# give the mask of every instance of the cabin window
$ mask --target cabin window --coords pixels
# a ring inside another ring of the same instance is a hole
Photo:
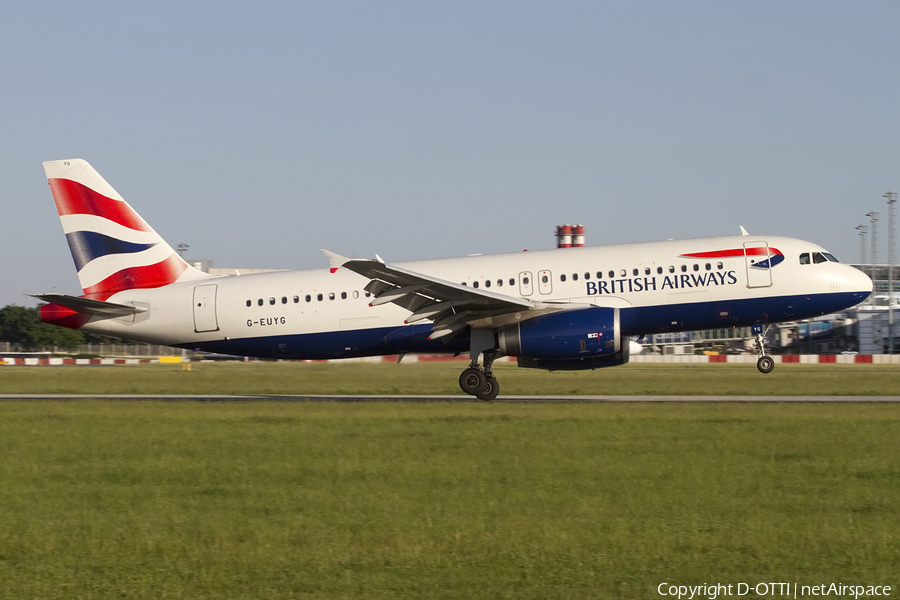
[[[460,285],[467,286],[467,283],[465,281],[460,283],[462,284]]]
[[[318,295],[317,293],[317,301],[322,301],[323,299],[323,294],[319,293]]]
[[[293,298],[293,302],[295,303],[299,303],[300,299],[300,297],[296,295]]]
[[[252,306],[252,302],[251,300],[247,300],[246,302],[246,306],[248,307]]]
[[[359,295],[359,292],[355,290],[352,294],[354,299],[358,299]]]
[[[687,265],[682,264],[684,265],[681,265],[681,271],[683,272],[687,272],[687,269],[688,271]]]
[[[528,285],[530,281],[529,277],[523,277],[522,281],[523,285]]]
[[[577,281],[578,279],[578,275],[579,274],[575,273],[572,275],[573,281]]]
[[[560,276],[560,280],[561,282],[565,282],[566,280],[566,276],[565,274],[561,274]],[[545,278],[546,280],[546,275]],[[545,282],[546,284],[546,281]]]
[[[263,306],[264,302],[265,301],[261,298],[257,300],[258,306]]]
[[[490,280],[486,280],[484,285],[485,285],[486,289],[487,288],[491,287],[491,282]]]
[[[663,272],[663,268],[660,266],[658,266],[657,269],[657,274],[662,274]]]
[[[479,282],[478,281],[474,281],[473,283],[473,287],[476,288],[480,287],[479,286]]]
[[[498,287],[502,287],[503,285],[503,281],[502,279],[498,279],[497,281],[497,285]]]
[[[608,275],[611,279],[615,277],[614,271],[613,270],[609,270],[611,271],[608,271]]]
[[[723,267],[724,266],[722,262],[718,262],[717,265],[717,269],[721,270]]]
[[[341,299],[347,299],[347,293],[345,292],[341,292]]]
[[[596,274],[597,279],[602,279],[603,276],[602,271],[597,271]]]
[[[705,266],[705,270],[710,271],[711,269],[711,265],[710,263],[706,263]]]
[[[510,278],[509,280],[509,284],[510,286],[514,286],[515,284],[515,282],[514,278]]]
[[[700,265],[695,263],[693,266],[693,270],[695,271],[699,271],[700,269]]]
[[[282,304],[287,304],[288,300],[286,296],[284,297],[282,297],[281,300]]]
[[[585,280],[589,280],[590,278],[590,274],[589,272],[585,272],[584,274],[584,278]]]
[[[646,275],[650,275],[651,271],[652,270],[648,267],[646,267],[644,273]]]
[[[329,300],[332,300],[332,302],[335,298],[336,297],[334,292],[330,292],[332,293],[329,293]]]
[[[621,269],[620,274],[621,277],[626,277],[627,273],[625,269]]]
[[[270,305],[274,305],[276,301],[274,297],[272,297],[269,299],[269,303]]]
[[[670,274],[675,272],[675,267],[671,265],[670,265],[668,269]]]
[[[367,298],[371,296],[371,293],[367,291],[366,293],[365,291],[365,297]]]

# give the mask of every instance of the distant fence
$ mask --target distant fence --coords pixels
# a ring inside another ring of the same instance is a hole
[[[0,357],[0,365],[29,366],[52,366],[75,365],[113,365],[136,364],[148,364],[152,362],[159,362],[149,359],[121,359],[105,358],[85,359],[63,358],[28,358],[16,357],[12,358]]]
[[[845,355],[826,355],[769,355],[775,363],[792,364],[900,364],[900,355],[867,354]],[[634,363],[756,363],[759,356],[750,354],[738,355],[665,355],[640,354],[632,355],[630,361]]]
[[[109,357],[138,357],[171,356],[181,356],[181,349],[163,345],[140,343],[126,343],[104,343],[80,344],[71,354],[90,355]],[[0,355],[22,352],[22,349],[9,342],[0,342]],[[67,353],[70,351],[65,350],[61,352],[58,347],[43,348],[43,350],[54,354]]]

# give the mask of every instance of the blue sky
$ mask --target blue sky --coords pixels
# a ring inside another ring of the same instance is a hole
[[[900,35],[898,2],[454,2],[295,2],[13,3],[5,8],[0,39],[0,250],[0,304],[35,304],[22,293],[51,291],[81,293],[40,162],[60,158],[86,158],[170,244],[189,243],[192,256],[230,267],[325,268],[321,247],[349,256],[380,255],[389,261],[553,247],[556,223],[584,223],[589,245],[735,234],[741,224],[752,232],[790,235],[820,243],[847,263],[859,260],[859,237],[854,229],[872,208],[881,212],[879,258],[887,259],[887,212],[882,193],[900,189]]]

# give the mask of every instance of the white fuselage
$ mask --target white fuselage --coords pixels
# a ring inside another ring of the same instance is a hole
[[[737,236],[552,250],[395,263],[400,267],[455,283],[542,303],[573,303],[620,309],[624,335],[737,326],[806,318],[834,312],[863,301],[872,290],[871,280],[857,269],[833,261],[801,263],[800,255],[826,254],[823,248],[803,240],[770,236]],[[328,270],[283,271],[182,281],[156,289],[131,289],[112,296],[108,301],[148,308],[133,317],[92,321],[82,329],[135,340],[251,356],[318,359],[420,351],[446,352],[464,350],[468,339],[428,341],[429,321],[405,325],[409,311],[390,303],[369,307],[368,279],[342,268],[333,273]],[[779,250],[784,260],[765,269],[752,266],[761,256],[733,255],[739,250],[756,244]]]

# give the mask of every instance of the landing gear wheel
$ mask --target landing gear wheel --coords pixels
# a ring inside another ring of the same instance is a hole
[[[470,367],[463,371],[459,379],[459,384],[462,391],[470,395],[477,396],[485,391],[487,384],[487,379],[483,371],[479,369]]]
[[[766,340],[764,337],[763,324],[757,323],[752,326],[751,331],[755,340],[756,348],[760,356],[757,362],[757,367],[760,372],[764,374],[770,373],[774,368],[774,361],[771,357],[766,355],[764,345]]]
[[[480,393],[475,395],[477,398],[484,401],[490,401],[496,398],[499,393],[499,384],[496,378],[490,376],[486,377],[485,389]]]

